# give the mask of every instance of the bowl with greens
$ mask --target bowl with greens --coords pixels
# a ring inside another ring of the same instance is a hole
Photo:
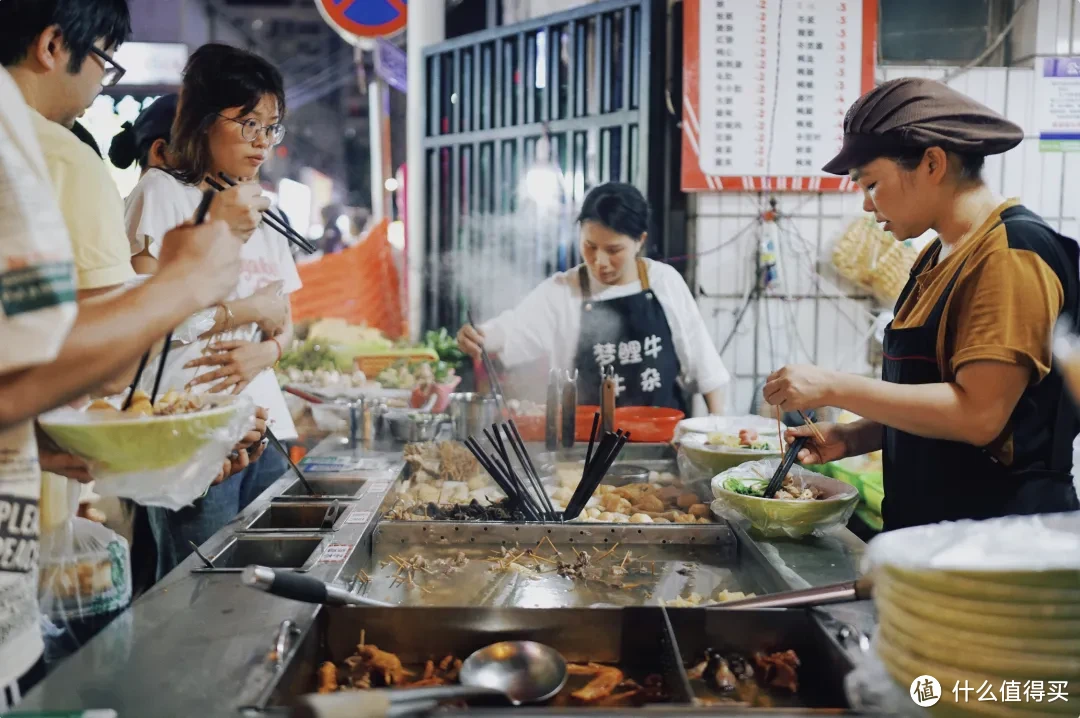
[[[766,536],[784,536],[795,538],[821,533],[839,525],[845,525],[858,504],[859,496],[857,489],[845,483],[816,473],[799,466],[793,466],[780,489],[773,498],[764,498],[764,491],[781,460],[751,461],[721,473],[712,479],[713,512],[720,517],[748,522],[753,529]]]

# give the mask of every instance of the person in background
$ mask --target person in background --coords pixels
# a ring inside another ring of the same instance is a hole
[[[598,406],[601,374],[607,367],[615,370],[619,406],[652,406],[688,410],[684,391],[702,393],[710,413],[724,413],[724,392],[730,378],[708,333],[696,303],[683,278],[671,266],[639,257],[647,237],[649,207],[641,192],[629,184],[607,183],[590,190],[579,214],[581,266],[547,279],[516,307],[476,329],[466,324],[458,333],[459,348],[475,360],[484,346],[509,368],[547,357],[553,367],[578,369],[579,403]]]
[[[65,228],[30,115],[21,93],[6,70],[0,69],[0,226],[0,279],[36,287],[33,301],[4,301],[0,317],[0,508],[6,519],[0,523],[0,541],[5,547],[0,576],[0,713],[11,709],[44,673],[37,578],[38,567],[40,475],[33,421],[40,414],[78,398],[141,356],[153,343],[189,315],[221,300],[233,286],[240,261],[240,244],[222,221],[174,229],[163,239],[159,274],[131,292],[82,302],[76,310],[75,293],[76,270]]]
[[[1016,200],[1001,197],[985,184],[980,173],[986,156],[1005,152],[1021,143],[1024,130],[997,113],[938,81],[905,77],[879,85],[854,103],[845,117],[843,150],[823,169],[848,176],[864,191],[864,208],[901,242],[934,229],[939,236],[920,253],[884,336],[882,381],[809,366],[786,366],[769,377],[764,389],[765,400],[788,411],[835,405],[865,418],[850,425],[819,424],[824,442],[813,438],[798,458],[813,465],[882,449],[884,490],[882,509],[885,530],[949,521],[1077,510],[1079,506],[1070,471],[1078,421],[1053,365],[1051,346],[1055,323],[1063,312],[1076,319],[1080,305],[1080,248]],[[812,434],[806,427],[788,431],[788,440]]]
[[[120,169],[126,169],[137,161],[142,175],[151,168],[162,168],[168,165],[166,153],[171,135],[171,128],[175,118],[179,95],[172,93],[158,98],[142,111],[133,123],[125,122],[122,129],[113,139],[109,149],[109,158],[113,165]]]
[[[147,170],[127,201],[127,227],[133,260],[142,272],[153,272],[165,231],[178,219],[195,210],[207,177],[218,177],[220,172],[241,182],[221,195],[230,202],[229,221],[234,233],[244,240],[242,271],[238,273],[235,291],[216,308],[210,329],[195,343],[172,348],[163,379],[163,389],[189,387],[197,391],[243,393],[251,396],[257,405],[267,408],[275,434],[284,441],[296,438],[296,431],[272,369],[292,337],[292,319],[287,295],[301,286],[287,240],[261,224],[261,211],[270,205],[253,181],[273,147],[282,140],[285,105],[282,76],[272,65],[250,52],[212,43],[193,52],[186,67],[168,153],[167,167]],[[148,509],[158,549],[158,576],[163,576],[191,553],[190,542],[200,545],[287,471],[287,461],[276,452],[268,452],[246,470],[213,487],[195,506],[174,512],[158,508]]]

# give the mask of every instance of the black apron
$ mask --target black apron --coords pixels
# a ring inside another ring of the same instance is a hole
[[[1068,511],[1079,509],[1071,475],[1073,438],[1076,421],[1072,404],[1064,396],[1061,388],[1054,422],[1052,447],[1041,468],[1010,468],[1000,463],[984,449],[966,443],[921,437],[889,427],[884,427],[883,445],[884,497],[882,509],[885,530],[946,521]],[[944,382],[937,360],[937,340],[940,321],[965,262],[956,271],[923,326],[903,329],[886,328],[884,341],[883,380],[909,385]],[[916,277],[924,270],[933,253],[929,251],[914,269],[896,305],[897,314],[916,285]],[[1056,371],[1043,381],[1062,381]]]
[[[582,295],[581,326],[575,358],[575,366],[579,373],[579,400],[582,405],[599,405],[602,373],[607,367],[613,368],[618,388],[617,405],[663,407],[686,410],[686,403],[678,381],[681,371],[669,323],[659,301],[650,287],[645,260],[638,258],[637,267],[642,292],[605,301],[592,301],[588,271],[584,264],[579,267],[578,274]]]

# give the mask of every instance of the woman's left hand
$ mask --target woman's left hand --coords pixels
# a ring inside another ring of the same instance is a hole
[[[203,366],[220,368],[199,375],[189,382],[186,388],[217,382],[209,389],[209,393],[219,393],[227,390],[234,394],[239,394],[258,374],[274,365],[279,353],[274,345],[274,340],[259,342],[238,340],[215,343],[207,347],[207,354],[186,364],[184,368],[191,368]]]
[[[835,385],[835,376],[834,372],[810,365],[791,365],[782,368],[769,376],[764,387],[764,399],[768,404],[779,407],[785,411],[791,411],[812,409],[829,404],[829,397]]]

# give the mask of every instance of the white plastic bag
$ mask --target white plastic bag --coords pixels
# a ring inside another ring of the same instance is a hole
[[[42,530],[40,545],[39,597],[46,643],[46,660],[53,662],[75,651],[130,605],[132,592],[129,545],[124,538],[102,525],[76,516],[81,488],[78,483],[68,480],[66,518]]]
[[[148,417],[104,415],[65,407],[43,415],[39,420],[41,427],[63,450],[88,460],[96,494],[129,499],[144,505],[179,510],[204,495],[237,442],[254,424],[254,404],[247,396],[202,395],[208,407],[195,413]]]

